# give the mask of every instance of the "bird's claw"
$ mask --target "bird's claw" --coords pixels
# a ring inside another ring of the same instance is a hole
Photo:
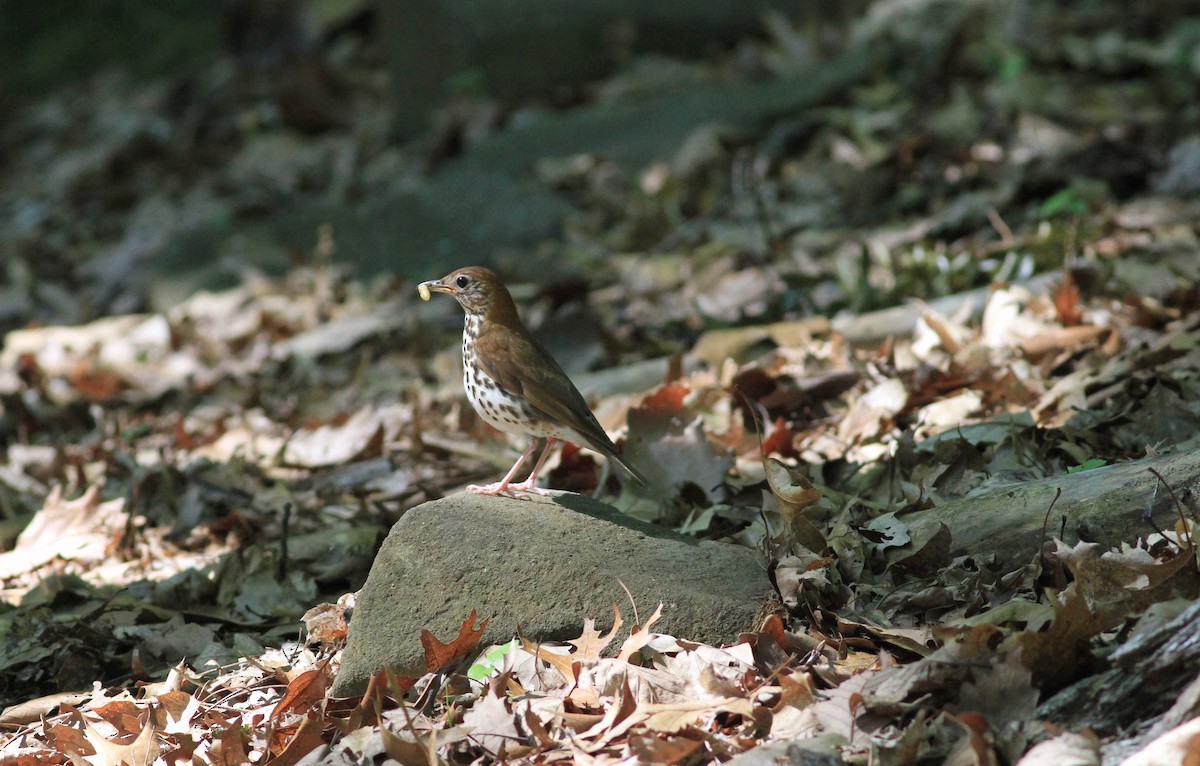
[[[504,484],[502,481],[488,485],[468,485],[467,490],[482,495],[502,495],[522,499],[522,493],[535,494],[545,496],[552,493],[528,482],[512,484]]]

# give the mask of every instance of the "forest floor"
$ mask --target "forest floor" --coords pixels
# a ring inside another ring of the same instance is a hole
[[[329,697],[354,601],[383,535],[410,508],[499,475],[516,453],[469,409],[459,383],[457,306],[422,302],[406,278],[357,279],[337,260],[338,229],[323,225],[279,276],[247,267],[229,289],[191,292],[170,304],[136,268],[197,217],[265,217],[306,193],[370,194],[381,173],[429,169],[538,113],[482,100],[457,102],[426,140],[395,148],[371,131],[332,126],[316,137],[289,123],[268,90],[235,89],[229,62],[147,84],[108,74],[30,102],[1,126],[0,203],[13,214],[1,231],[0,320],[8,331],[0,357],[0,707],[0,758],[6,763],[527,762],[700,764],[753,756],[880,764],[1179,763],[1195,735],[1200,684],[1190,643],[1200,587],[1193,533],[1200,473],[1200,163],[1200,17],[1164,19],[1114,3],[1032,11],[1021,20],[992,5],[876,6],[837,40],[873,56],[863,80],[751,134],[705,124],[670,156],[634,169],[597,154],[543,158],[530,176],[571,203],[560,232],[531,252],[496,253],[526,320],[585,389],[602,424],[622,442],[662,446],[655,491],[629,493],[587,453],[569,449],[551,463],[549,486],[593,493],[642,520],[759,550],[779,600],[756,628],[715,647],[655,631],[660,613],[584,615],[570,644],[477,646],[479,615],[464,615],[459,635],[427,636],[428,673],[419,679],[380,675],[363,697]],[[764,36],[701,64],[647,58],[584,93],[589,103],[689,81],[751,82],[819,68],[828,39],[773,17]],[[386,124],[386,100],[372,79],[371,41],[341,41],[316,55],[345,82],[364,125]],[[982,501],[1007,532],[982,534],[970,511]],[[525,256],[557,266],[538,281],[519,265]]]

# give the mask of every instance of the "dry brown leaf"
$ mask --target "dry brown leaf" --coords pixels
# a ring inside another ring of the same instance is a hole
[[[152,722],[148,719],[140,726],[138,735],[126,745],[110,740],[104,736],[85,720],[84,725],[84,735],[95,751],[94,755],[84,756],[84,760],[97,766],[149,766],[158,758],[161,748]]]
[[[242,727],[237,725],[236,719],[229,725],[225,726],[215,738],[211,752],[216,758],[216,762],[224,766],[235,766],[249,762],[250,743],[248,734]]]
[[[354,460],[377,456],[382,453],[382,446],[385,440],[394,436],[409,417],[407,409],[397,405],[379,408],[369,405],[354,412],[345,422],[326,424],[313,428],[299,430],[289,439],[284,449],[282,459],[283,465],[312,468],[346,464]]]
[[[484,618],[478,628],[473,627],[477,617],[475,609],[462,624],[458,636],[449,643],[443,644],[428,629],[421,632],[421,642],[425,652],[426,668],[428,672],[434,672],[449,665],[455,661],[471,654],[477,649],[480,640],[490,618]]]
[[[650,627],[660,619],[663,606],[661,601],[654,612],[648,619],[644,625],[639,628],[624,641],[618,656],[619,660],[627,662],[638,651],[652,640],[652,636],[649,631]]]
[[[1088,608],[1105,627],[1112,627],[1151,604],[1194,592],[1196,578],[1195,553],[1191,549],[1162,563],[1145,550],[1126,545],[1119,550],[1104,551],[1096,545],[1081,541],[1071,548],[1056,539],[1056,554],[1075,576],[1073,586],[1086,601]]]
[[[1198,750],[1200,750],[1200,718],[1193,718],[1156,738],[1145,747],[1122,762],[1122,766],[1195,766],[1198,761]]]
[[[202,702],[194,695],[179,691],[170,691],[154,697],[160,705],[155,711],[155,724],[165,734],[186,734],[192,730],[192,720],[202,709]]]
[[[0,726],[8,726],[31,723],[40,719],[64,703],[77,705],[89,699],[92,694],[81,692],[60,692],[40,697],[5,708],[0,716]]]
[[[647,717],[644,723],[649,730],[666,733],[675,733],[698,722],[702,718],[725,712],[749,718],[753,718],[753,706],[750,700],[742,698],[724,698],[713,700],[696,700],[671,704],[645,704],[640,706],[639,712]]]
[[[316,668],[303,672],[290,682],[283,697],[276,705],[269,720],[278,721],[285,714],[295,712],[304,712],[308,710],[317,702],[323,699],[331,680],[328,670],[328,660]]]
[[[628,430],[623,454],[647,475],[654,492],[665,496],[673,494],[683,481],[694,484],[707,494],[711,494],[723,481],[732,462],[729,456],[718,453],[706,435],[701,416],[686,401],[691,390],[683,383],[669,383],[646,397],[639,406],[630,409],[627,414]]]
[[[973,712],[981,715],[992,729],[1008,739],[1016,738],[1014,732],[1009,729],[1034,719],[1040,691],[1032,684],[1032,674],[1017,652],[1000,655],[988,668],[978,668],[973,672],[971,680],[963,684],[960,690],[957,708],[960,712]]]
[[[790,467],[773,457],[765,457],[763,461],[764,471],[771,491],[779,503],[780,511],[792,539],[809,550],[819,554],[827,549],[828,543],[823,533],[810,522],[803,512],[821,499],[822,494],[803,473]]]
[[[1054,608],[1054,618],[1049,628],[1042,632],[1025,631],[1011,636],[1004,641],[1004,647],[1020,648],[1022,659],[1030,666],[1035,680],[1041,688],[1056,689],[1073,680],[1078,670],[1086,659],[1086,642],[1106,628],[1104,622],[1089,610],[1086,600],[1073,585],[1049,599]]]
[[[439,763],[436,753],[436,733],[432,732],[427,736],[417,736],[415,740],[408,738],[414,735],[408,732],[401,734],[392,731],[388,725],[379,726],[379,733],[386,754],[403,766],[433,766]],[[404,734],[410,735],[405,738]]]
[[[1026,752],[1020,760],[1016,762],[1016,766],[1101,766],[1100,741],[1091,731],[1077,733],[1064,731],[1051,739],[1041,742]]]
[[[669,671],[635,665],[619,659],[606,658],[584,664],[581,668],[578,681],[580,692],[592,691],[599,700],[616,698],[627,691],[639,703],[672,703],[686,700],[689,696],[687,682],[678,675]]]
[[[1060,324],[1069,327],[1079,325],[1082,320],[1082,309],[1080,304],[1081,292],[1074,279],[1073,272],[1069,269],[1065,269],[1063,279],[1055,290],[1053,298],[1056,316]]]
[[[45,739],[53,749],[68,756],[82,758],[95,755],[96,750],[82,730],[65,724],[54,723],[48,726],[45,731]]]
[[[812,674],[803,670],[795,670],[779,674],[780,697],[774,710],[777,714],[783,707],[788,706],[803,709],[814,703],[817,698],[816,686]]]
[[[290,726],[281,730],[272,743],[272,753],[276,756],[269,761],[276,766],[294,766],[314,750],[325,743],[322,715],[314,712],[305,716],[297,726]]]
[[[595,621],[589,617],[585,619],[583,630],[579,638],[567,642],[577,647],[572,659],[598,659],[601,653],[611,642],[624,622],[617,605],[613,602],[614,620],[611,630],[606,635],[601,635],[595,628]]]
[[[1086,325],[1059,328],[1049,327],[1034,336],[1022,339],[1019,347],[1027,354],[1034,357],[1053,352],[1070,351],[1090,342],[1104,334],[1110,332],[1108,328]]]
[[[461,726],[455,726],[442,729],[430,728],[431,721],[413,710],[403,707],[385,714],[386,724],[378,727],[386,748],[389,739],[396,745],[396,740],[402,740],[406,745],[417,744],[424,748],[424,755],[417,755],[413,750],[405,749],[414,759],[413,766],[419,766],[423,763],[437,764],[446,762],[436,756],[438,749],[451,746],[468,739],[470,732],[468,728]]]
[[[640,763],[666,764],[668,766],[683,763],[701,748],[703,744],[702,740],[683,736],[630,735],[629,740],[629,748]]]
[[[849,408],[839,421],[836,430],[837,440],[843,445],[856,445],[847,452],[847,459],[863,461],[874,460],[886,453],[887,447],[879,442],[879,437],[892,427],[893,419],[908,405],[909,393],[901,379],[887,378],[876,382],[864,393],[851,401]]]
[[[580,664],[572,654],[560,653],[549,647],[533,643],[524,638],[518,631],[518,637],[521,642],[523,649],[537,659],[545,662],[555,669],[566,682],[572,684],[577,683]]]
[[[602,719],[586,731],[582,732],[579,736],[584,741],[593,740],[588,746],[593,751],[605,746],[626,731],[634,724],[643,721],[644,717],[637,714],[638,704],[627,684],[623,684],[618,695],[609,706]]]
[[[0,579],[31,571],[56,558],[71,560],[96,561],[104,559],[111,539],[126,524],[125,502],[122,497],[100,503],[99,496],[100,486],[93,484],[76,500],[64,500],[62,486],[55,486],[41,508],[18,537],[14,550],[0,554]]]
[[[334,604],[324,603],[309,609],[302,618],[310,639],[317,642],[323,646],[330,647],[338,646],[344,643],[348,633],[348,623],[346,617],[347,607],[341,604]]]
[[[496,693],[495,689],[490,689],[463,715],[463,725],[470,731],[469,739],[496,757],[502,757],[506,753],[511,754],[515,747],[529,745],[528,737],[517,728],[517,717],[506,698]]]

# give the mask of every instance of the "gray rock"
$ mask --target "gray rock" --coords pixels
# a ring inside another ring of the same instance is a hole
[[[379,552],[357,602],[340,671],[332,691],[339,697],[363,692],[371,674],[388,664],[402,674],[421,675],[425,666],[419,633],[426,628],[444,642],[453,639],[473,608],[481,618],[491,616],[480,646],[508,641],[519,628],[529,639],[566,640],[579,636],[585,618],[594,618],[602,631],[611,626],[613,602],[619,605],[627,630],[633,624],[633,611],[621,583],[628,587],[643,621],[663,601],[662,617],[651,630],[718,645],[753,627],[754,613],[773,591],[755,552],[739,546],[698,540],[633,519],[598,501],[566,492],[526,500],[461,493],[411,509],[395,524]]]

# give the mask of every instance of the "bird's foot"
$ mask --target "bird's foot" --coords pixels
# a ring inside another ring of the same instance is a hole
[[[513,497],[520,497],[520,493],[528,493],[546,496],[552,493],[527,482],[511,483],[499,482],[483,486],[477,485],[469,485],[466,490],[483,495],[503,495]]]
[[[543,489],[537,486],[533,480],[527,479],[525,481],[510,485],[508,489],[521,492],[526,492],[543,496],[547,496],[551,494],[550,490]]]
[[[484,495],[512,495],[512,485],[502,482],[498,482],[488,485],[468,485],[467,490],[474,493]]]

